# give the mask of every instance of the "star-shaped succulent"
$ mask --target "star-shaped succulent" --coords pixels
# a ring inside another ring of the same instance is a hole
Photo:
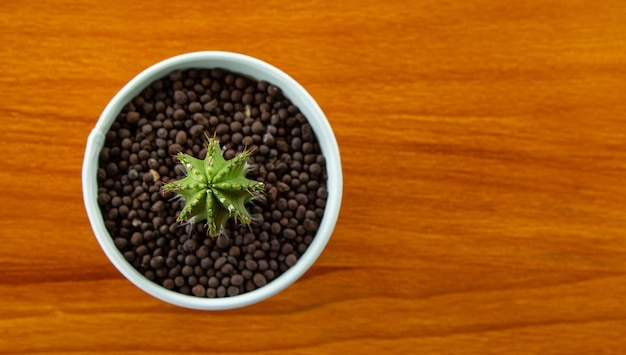
[[[177,155],[178,160],[182,163],[186,171],[186,177],[167,184],[163,186],[163,191],[177,193],[186,203],[177,218],[177,222],[188,221],[194,223],[206,220],[208,227],[208,235],[215,237],[221,233],[226,224],[229,217],[233,217],[237,223],[246,224],[251,223],[251,217],[244,205],[265,188],[263,183],[245,178],[249,168],[247,160],[252,152],[247,149],[230,160],[225,160],[219,142],[214,138],[207,137],[208,141],[206,145],[207,151],[205,159],[201,160],[180,152]]]

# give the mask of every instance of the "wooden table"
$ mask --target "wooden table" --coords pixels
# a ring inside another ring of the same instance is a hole
[[[618,0],[502,1],[262,1],[23,1],[0,3],[0,139],[2,143],[0,255],[0,353],[35,354],[99,353],[166,354],[213,353],[243,354],[278,353],[313,354],[481,354],[494,353],[579,354],[626,353],[626,2]],[[341,148],[345,180],[344,203],[333,238],[315,266],[299,282],[267,301],[238,310],[206,312],[183,309],[160,302],[131,285],[106,258],[95,240],[83,206],[80,176],[86,138],[107,102],[129,79],[148,66],[169,56],[199,50],[228,50],[255,56],[283,69],[306,87],[326,112]]]

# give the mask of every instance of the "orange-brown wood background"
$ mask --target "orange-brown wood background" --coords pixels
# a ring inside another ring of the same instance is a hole
[[[155,354],[221,353],[236,354],[367,354],[499,354],[626,354],[626,1],[616,0],[497,1],[493,0],[335,1],[98,1],[4,0],[0,9],[0,354],[110,353]],[[272,299],[242,309],[217,312],[193,311],[165,304],[135,288],[109,263],[93,236],[82,202],[81,167],[86,138],[108,101],[129,79],[148,66],[170,56],[197,50],[228,50],[255,56],[283,69],[306,87],[327,114],[341,149],[345,181],[344,201],[335,233],[319,260],[302,279]]]

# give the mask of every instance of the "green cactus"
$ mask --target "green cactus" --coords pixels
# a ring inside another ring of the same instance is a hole
[[[176,219],[180,222],[187,221],[194,223],[207,220],[208,230],[208,235],[216,237],[221,233],[226,224],[229,217],[233,217],[237,223],[246,224],[251,223],[251,217],[244,205],[265,188],[263,183],[247,179],[246,175],[249,169],[247,161],[252,152],[247,149],[230,160],[225,160],[219,143],[216,139],[207,137],[208,141],[206,145],[207,153],[204,160],[197,159],[189,155],[179,152],[176,157],[184,166],[187,176],[179,180],[163,185],[163,192],[173,192],[179,195],[186,203]]]

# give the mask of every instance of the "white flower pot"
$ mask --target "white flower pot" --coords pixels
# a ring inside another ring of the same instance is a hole
[[[280,70],[258,59],[235,53],[211,51],[189,53],[173,57],[153,65],[136,76],[117,93],[103,111],[95,127],[88,137],[82,171],[82,180],[84,201],[91,226],[100,245],[106,255],[117,269],[129,280],[138,287],[149,294],[168,303],[188,308],[204,310],[222,310],[241,307],[259,302],[285,289],[299,278],[311,267],[327,244],[338,218],[342,196],[342,170],[338,146],[332,129],[324,114],[316,102],[300,84]],[[203,298],[171,291],[147,279],[128,262],[114,245],[113,239],[107,230],[97,201],[98,193],[97,175],[99,155],[105,141],[106,134],[124,106],[156,80],[164,77],[173,71],[190,69],[221,68],[274,84],[282,90],[283,94],[297,106],[306,118],[314,131],[326,161],[328,195],[324,214],[318,232],[308,248],[295,265],[266,285],[253,291],[230,297],[218,298]]]

